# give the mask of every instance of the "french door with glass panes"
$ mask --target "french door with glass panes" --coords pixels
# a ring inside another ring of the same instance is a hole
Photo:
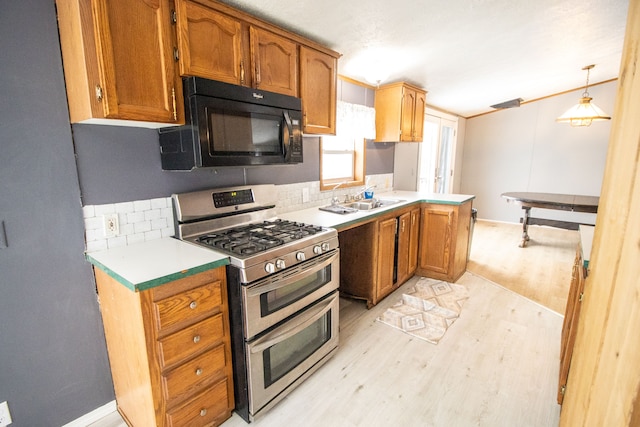
[[[420,147],[419,175],[418,184],[418,191],[441,193],[451,193],[453,182],[455,148],[456,144],[457,122],[453,120],[426,114],[425,117],[423,142]]]

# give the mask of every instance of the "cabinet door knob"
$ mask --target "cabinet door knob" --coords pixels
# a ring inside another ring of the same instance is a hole
[[[202,375],[203,371],[202,368],[198,368],[195,370],[195,374],[198,376]]]
[[[193,338],[193,342],[197,344],[200,340],[201,339],[200,335],[195,335]]]
[[[202,417],[206,416],[207,412],[207,409],[204,408],[200,410],[200,416]]]
[[[197,307],[197,303],[196,301],[192,301],[189,306],[191,309],[195,309]]]

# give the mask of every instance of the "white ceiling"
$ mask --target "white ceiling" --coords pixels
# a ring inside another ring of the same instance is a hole
[[[343,55],[339,61],[339,74],[361,81],[381,79],[385,82],[406,81],[426,88],[428,104],[465,117],[493,110],[488,106],[516,98],[530,100],[585,86],[586,72],[581,69],[588,64],[597,64],[591,72],[590,82],[595,83],[618,77],[629,0],[286,0],[222,0],[223,2],[319,42]]]

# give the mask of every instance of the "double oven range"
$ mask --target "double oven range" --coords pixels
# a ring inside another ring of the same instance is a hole
[[[275,209],[277,193],[274,185],[254,185],[177,194],[172,195],[177,238],[216,250],[229,256],[231,264],[227,266],[227,276],[233,357],[236,412],[249,422],[275,404],[328,360],[338,347],[338,319],[339,253],[337,232],[333,229],[277,219]]]

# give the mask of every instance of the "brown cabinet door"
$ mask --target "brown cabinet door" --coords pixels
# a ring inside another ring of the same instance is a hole
[[[178,120],[176,95],[181,97],[181,88],[176,83],[176,75],[173,54],[173,42],[169,4],[168,0],[93,0],[92,5],[96,47],[98,80],[89,83],[95,87],[96,96],[94,102],[102,109],[104,118],[165,122],[174,122]]]
[[[250,31],[250,38],[253,79],[253,86],[256,88],[298,97],[298,48],[295,42],[265,30],[251,26]]]
[[[392,291],[394,287],[394,277],[395,239],[397,219],[395,217],[389,219],[380,221],[378,225],[378,275],[375,303],[379,301]]]
[[[577,330],[581,306],[581,296],[584,290],[585,278],[585,274],[581,252],[581,248],[579,244],[574,263],[569,291],[561,336],[561,353],[560,358],[559,381],[557,397],[558,405],[563,403],[565,387],[567,383],[570,365],[577,334]]]
[[[300,46],[300,95],[302,99],[304,134],[335,134],[336,118],[336,93],[337,71],[337,59],[314,49]]]
[[[416,91],[415,102],[414,114],[413,137],[413,142],[423,142],[423,135],[425,115],[426,103],[426,94],[423,92]]]
[[[400,140],[404,142],[409,142],[413,141],[414,123],[414,116],[416,92],[407,88],[403,88],[401,115],[401,127]]]
[[[453,247],[452,233],[455,217],[455,208],[447,205],[436,205],[432,206],[423,207],[421,213],[421,227],[420,232],[422,237],[421,242],[419,261],[419,267],[428,271],[447,275],[450,271],[451,258]]]
[[[398,234],[397,257],[397,283],[403,283],[409,276],[409,263],[410,265],[409,256],[410,247],[411,227],[411,213],[407,212],[398,217]]]
[[[417,268],[418,256],[419,240],[420,218],[420,208],[415,208],[410,213],[410,233],[409,240],[408,263],[408,276],[412,276],[415,272]]]
[[[242,54],[242,26],[240,21],[202,5],[188,0],[176,0],[177,33],[180,56],[180,73],[184,76],[197,76],[239,85],[245,85],[245,65]]]

